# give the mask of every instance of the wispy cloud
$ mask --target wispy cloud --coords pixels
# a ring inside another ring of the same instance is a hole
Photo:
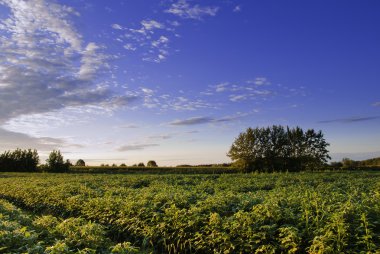
[[[244,113],[246,114],[239,114],[231,116],[227,116],[219,118],[207,117],[194,117],[186,119],[180,120],[176,120],[169,123],[170,125],[177,126],[182,126],[195,125],[213,123],[218,123],[229,122],[237,120],[250,114],[248,113]]]
[[[172,4],[169,9],[164,12],[166,12],[180,17],[184,19],[193,19],[200,20],[204,17],[209,16],[215,16],[217,13],[220,7],[210,6],[190,5],[188,1],[186,0],[178,0],[178,1]]]
[[[123,30],[124,29],[121,25],[117,24],[113,24],[110,26],[114,29],[119,30]]]
[[[130,144],[132,145],[127,145],[119,147],[117,150],[117,151],[122,152],[128,151],[143,150],[147,148],[159,146],[159,144]]]
[[[241,10],[242,10],[240,5],[238,5],[234,7],[233,12],[241,12]]]
[[[370,116],[368,117],[354,117],[338,119],[327,120],[319,121],[319,123],[353,123],[357,122],[370,121],[380,119],[380,116]]]
[[[214,119],[210,117],[194,117],[190,118],[182,120],[176,120],[172,122],[170,122],[170,125],[180,126],[183,125],[194,125],[210,123],[214,121]]]
[[[120,34],[117,36],[116,40],[124,44],[123,47],[127,50],[131,52],[135,51],[142,55],[142,60],[146,61],[159,63],[166,59],[169,54],[169,44],[170,40],[169,38],[175,31],[175,27],[173,22],[162,22],[152,19],[145,19],[140,22],[139,27],[133,28],[124,27],[118,24],[113,24],[112,27],[117,30],[120,30]]]
[[[163,134],[161,135],[157,135],[149,136],[148,139],[151,140],[165,140],[173,138],[173,135],[171,134]]]
[[[284,97],[289,98],[295,96],[304,96],[306,95],[303,87],[292,88],[279,84],[275,85],[270,82],[266,77],[256,77],[256,78],[248,80],[241,82],[223,82],[216,85],[211,85],[204,91],[200,92],[200,95],[209,97],[213,96],[221,99],[236,103],[251,100],[264,101],[278,97]]]
[[[380,101],[379,102],[375,102],[371,105],[375,107],[380,107]]]
[[[135,124],[124,124],[126,125],[122,125],[118,126],[118,128],[129,129],[134,129],[139,128],[139,126]]]
[[[44,151],[49,151],[63,147],[82,147],[81,145],[75,144],[71,144],[60,138],[42,137],[33,137],[26,134],[10,131],[0,128],[0,147],[5,150],[12,150],[17,148],[26,149],[30,148],[39,150]]]

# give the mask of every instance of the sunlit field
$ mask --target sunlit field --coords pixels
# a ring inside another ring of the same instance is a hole
[[[374,253],[380,249],[380,172],[325,172],[321,173],[297,173],[194,175],[112,174],[82,174],[0,173],[0,253]]]

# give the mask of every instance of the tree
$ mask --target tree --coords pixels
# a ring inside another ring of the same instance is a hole
[[[317,132],[311,129],[304,131],[299,127],[291,129],[289,127],[275,126],[264,128],[249,128],[244,132],[239,134],[232,145],[227,155],[234,161],[235,166],[241,168],[244,172],[255,171],[264,171],[268,172],[281,171],[300,171],[310,169],[318,169],[325,164],[329,158],[327,147],[329,145],[325,140],[321,131]]]
[[[82,166],[82,167],[86,166],[85,161],[83,159],[79,159],[76,163],[75,166]]]
[[[0,171],[13,171],[32,172],[37,170],[37,166],[39,162],[39,157],[37,152],[38,151],[29,149],[27,150],[16,149],[15,151],[7,151],[0,155]]]
[[[149,160],[151,161],[148,161],[147,166],[148,167],[158,167],[157,163],[153,160]]]
[[[140,164],[139,162],[137,166],[140,167],[145,167],[145,164],[142,162],[140,162]]]
[[[49,154],[49,158],[46,160],[47,164],[47,168],[49,171],[56,172],[64,172],[69,170],[69,166],[70,166],[69,162],[64,162],[63,156],[62,156],[60,151],[58,150],[54,150]]]

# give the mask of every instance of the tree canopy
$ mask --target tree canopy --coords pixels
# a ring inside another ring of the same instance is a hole
[[[149,160],[151,161],[148,161],[147,166],[148,167],[158,167],[157,163],[153,160]]]
[[[37,166],[39,162],[39,157],[37,152],[38,151],[30,149],[26,150],[17,149],[13,151],[6,151],[2,154],[0,156],[0,171],[15,171],[32,172],[37,170]]]
[[[232,145],[227,155],[236,163],[234,164],[246,172],[255,171],[275,172],[276,171],[294,171],[313,170],[318,169],[325,164],[329,158],[327,147],[329,145],[325,140],[321,131],[316,132],[314,129],[302,130],[300,127],[292,128],[274,125],[275,126],[263,128],[249,128],[244,132],[240,133]]]
[[[48,159],[46,160],[47,164],[47,168],[49,171],[58,172],[64,172],[69,170],[70,165],[69,161],[64,162],[63,156],[62,156],[60,151],[58,150],[53,150],[49,155]]]
[[[76,166],[85,166],[86,165],[84,160],[82,159],[78,159],[78,160],[75,165]]]

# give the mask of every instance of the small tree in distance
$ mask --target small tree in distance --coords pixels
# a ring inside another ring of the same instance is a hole
[[[86,166],[85,161],[83,159],[79,159],[76,163],[75,165],[78,166],[84,166],[82,167]]]
[[[153,160],[149,160],[151,161],[148,161],[147,166],[148,167],[158,167],[157,163]]]
[[[140,162],[140,164],[139,162],[137,166],[140,167],[145,167],[145,164],[142,162]]]

